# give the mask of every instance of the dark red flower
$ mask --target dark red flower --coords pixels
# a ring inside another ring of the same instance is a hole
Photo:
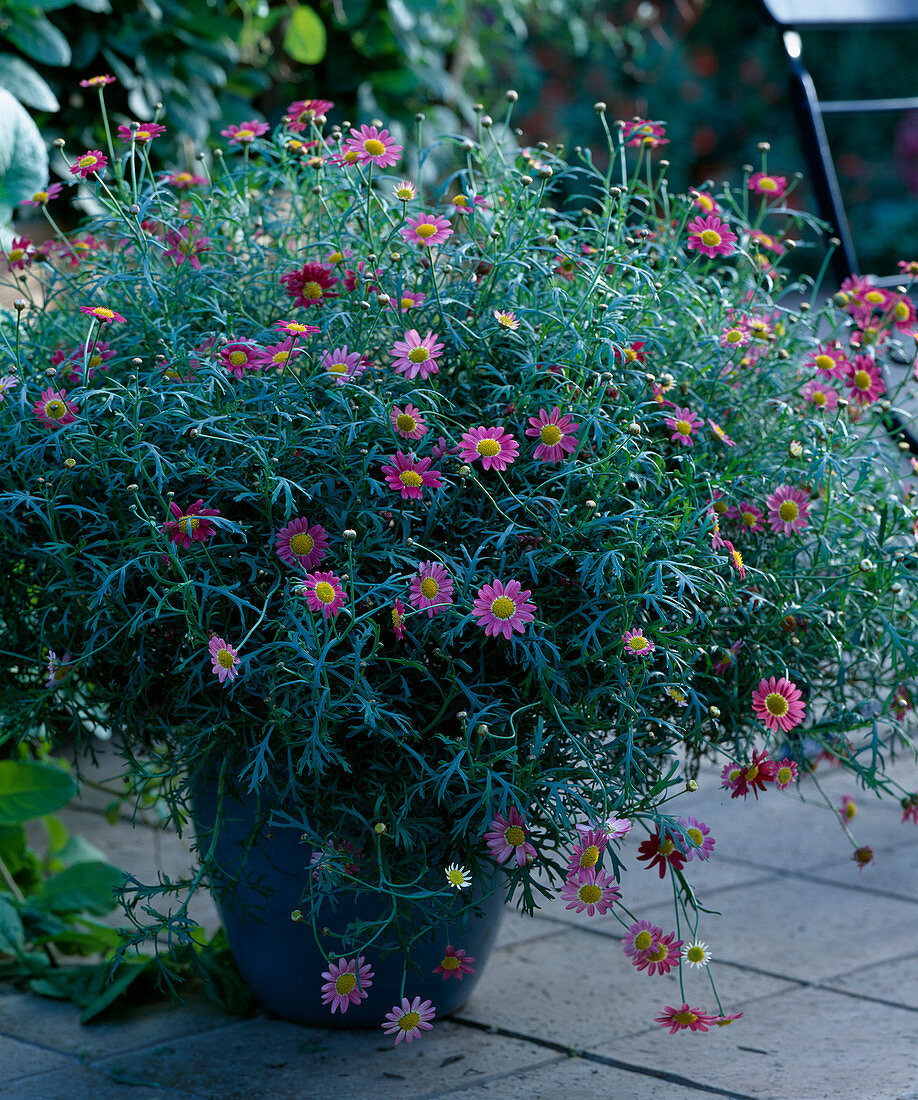
[[[685,854],[677,848],[675,841],[669,836],[661,834],[659,830],[653,836],[649,837],[639,845],[638,860],[648,860],[648,870],[657,865],[660,878],[665,878],[667,863],[677,870],[681,870],[687,858]]]
[[[338,277],[333,274],[330,269],[321,264],[305,263],[301,269],[283,275],[280,279],[288,296],[292,298],[296,306],[307,307],[322,305],[325,299],[339,296],[331,289],[338,281]]]

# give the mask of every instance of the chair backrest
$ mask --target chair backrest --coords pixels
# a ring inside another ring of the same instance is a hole
[[[759,5],[769,19],[782,28],[828,28],[848,26],[902,26],[918,23],[918,0],[758,0]]]

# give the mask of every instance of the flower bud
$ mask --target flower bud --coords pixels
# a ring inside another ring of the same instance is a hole
[[[875,567],[873,562],[867,558],[862,558],[859,562],[859,568],[862,573],[872,573]]]
[[[296,922],[302,922],[303,918],[302,910],[295,909],[291,912],[290,917],[291,921]]]
[[[686,782],[686,792],[693,793],[697,791],[698,787],[697,780],[691,779]]]
[[[347,528],[342,533],[342,537],[346,540],[351,542],[355,540],[357,536],[356,531],[353,529]]]
[[[384,822],[377,822],[374,826],[374,833],[377,835],[381,835],[385,834],[387,828]]]

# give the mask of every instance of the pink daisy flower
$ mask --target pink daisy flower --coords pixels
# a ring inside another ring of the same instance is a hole
[[[912,822],[918,825],[918,793],[912,793],[905,796],[900,802],[903,811],[900,823]]]
[[[499,325],[505,328],[515,331],[519,329],[520,324],[520,320],[513,311],[506,311],[494,310],[493,314]]]
[[[497,813],[491,823],[489,831],[485,833],[483,838],[496,862],[502,864],[514,859],[519,868],[536,859],[536,850],[528,838],[528,829],[522,816],[516,807],[511,807],[506,816]]]
[[[390,421],[395,432],[404,439],[419,440],[427,433],[427,426],[418,409],[411,404],[407,404],[403,409],[394,405],[390,413]]]
[[[668,1028],[671,1035],[681,1030],[686,1030],[706,1032],[714,1024],[719,1022],[722,1018],[707,1014],[703,1009],[690,1007],[686,1002],[680,1006],[665,1006],[663,1014],[654,1020],[664,1028]]]
[[[779,176],[773,176],[763,172],[758,172],[751,175],[748,181],[748,187],[750,191],[772,198],[780,198],[785,194],[787,185],[787,177]]]
[[[275,543],[275,553],[284,561],[292,565],[297,565],[309,570],[319,564],[326,555],[329,543],[327,533],[324,528],[316,524],[311,525],[306,517],[295,517],[276,534]]]
[[[419,292],[412,292],[402,291],[401,296],[389,297],[388,309],[397,311],[401,313],[406,312],[423,304],[426,299],[426,294]]]
[[[474,973],[476,968],[471,964],[477,962],[476,957],[468,956],[463,948],[456,949],[451,945],[447,945],[439,966],[433,969],[432,973],[441,973],[444,981],[454,976],[461,981],[465,974]]]
[[[231,125],[226,129],[220,131],[221,136],[227,137],[230,145],[249,145],[257,138],[268,132],[270,128],[267,123],[256,120],[243,121],[240,125]]]
[[[403,151],[403,147],[396,144],[390,135],[388,129],[379,129],[374,125],[363,124],[359,129],[350,129],[351,137],[345,142],[343,148],[345,152],[352,151],[357,154],[357,163],[364,165],[371,164],[381,167],[390,167],[397,164]]]
[[[487,636],[497,636],[502,634],[505,639],[510,639],[514,632],[526,633],[526,624],[534,621],[535,605],[528,598],[531,594],[530,590],[521,589],[520,582],[514,579],[504,583],[497,578],[490,584],[486,584],[480,588],[473,604],[472,613],[479,625],[484,627]]]
[[[731,791],[731,798],[746,797],[751,791],[757,800],[759,790],[764,791],[767,783],[774,782],[777,768],[775,762],[769,758],[766,750],[753,750],[751,762],[746,765],[735,763],[726,765],[721,774],[721,786]]]
[[[772,531],[777,534],[789,535],[808,526],[809,508],[805,494],[799,489],[786,485],[780,485],[766,500],[766,506]]]
[[[719,214],[721,210],[720,206],[711,195],[691,189],[690,194],[693,201],[693,205],[707,214]]]
[[[365,372],[368,364],[364,357],[358,352],[349,352],[347,346],[345,345],[323,355],[320,366],[334,377],[337,385],[344,385]]]
[[[665,128],[663,124],[640,119],[623,122],[623,139],[626,146],[643,146],[651,148],[670,143],[665,136]]]
[[[696,250],[711,258],[721,255],[728,256],[734,252],[737,239],[736,235],[730,231],[728,225],[715,215],[710,215],[704,218],[698,217],[688,224],[689,237],[687,245],[688,250]]]
[[[416,996],[410,1003],[407,997],[403,998],[400,1005],[396,1004],[386,1016],[382,1027],[386,1035],[395,1035],[395,1045],[404,1040],[409,1043],[424,1030],[431,1030],[433,1026],[431,1022],[435,1017],[435,1009],[430,1000],[421,1001],[421,998]]]
[[[89,150],[79,156],[69,168],[70,173],[75,176],[79,176],[84,179],[93,173],[99,173],[104,170],[108,163],[107,157],[100,150]]]
[[[667,973],[679,964],[684,941],[675,939],[675,931],[658,938],[653,946],[646,951],[634,956],[632,961],[634,966],[641,971],[646,970],[650,976]]]
[[[685,446],[692,446],[694,441],[691,433],[703,422],[689,408],[677,408],[673,417],[665,417],[665,425],[673,432],[671,440]]]
[[[12,238],[11,247],[3,253],[7,261],[8,272],[12,272],[14,269],[25,270],[26,266],[31,264],[35,254],[32,239],[25,237]]]
[[[853,363],[849,368],[844,380],[850,398],[860,405],[867,405],[878,399],[886,390],[879,364],[867,356],[856,355]]]
[[[731,1024],[735,1021],[743,1017],[744,1013],[742,1012],[720,1015],[713,1018],[713,1022],[719,1027],[727,1026]]]
[[[619,839],[623,837],[632,829],[633,825],[631,821],[627,819],[621,819],[613,815],[608,818],[602,828],[604,833],[611,839]]]
[[[774,781],[777,789],[781,790],[785,790],[789,788],[791,784],[797,782],[798,778],[798,767],[796,763],[789,758],[784,758],[776,763],[776,768]]]
[[[418,573],[411,579],[409,601],[415,609],[425,611],[429,619],[447,606],[453,604],[453,582],[444,566],[434,561],[419,562]]]
[[[752,532],[764,530],[762,511],[755,505],[747,501],[741,501],[740,505],[729,507],[726,512],[726,518],[738,520],[747,531]]]
[[[817,380],[812,380],[803,387],[801,393],[802,397],[813,404],[818,411],[830,410],[836,408],[838,403],[838,394],[834,388]]]
[[[539,442],[534,451],[534,457],[545,463],[560,462],[577,447],[576,433],[581,424],[574,423],[569,415],[560,416],[559,407],[555,406],[549,415],[548,410],[540,409],[537,417],[529,417],[530,427],[525,430],[527,436],[539,438]]]
[[[321,99],[309,99],[292,102],[288,107],[284,119],[287,129],[293,132],[301,132],[307,129],[316,118],[327,115],[334,107],[334,102]]]
[[[413,182],[409,180],[402,180],[393,186],[392,191],[392,196],[398,201],[405,203],[412,201],[417,197],[417,188]]]
[[[913,329],[916,319],[916,309],[910,298],[905,295],[887,291],[883,309],[884,316],[893,322],[894,327],[902,331],[908,331]]]
[[[737,641],[732,644],[730,648],[722,651],[722,657],[714,666],[713,670],[716,675],[723,676],[733,668],[736,662],[736,656],[744,647],[743,641]]]
[[[339,293],[332,290],[339,278],[322,264],[307,262],[297,271],[290,272],[280,277],[280,282],[284,285],[286,294],[293,299],[296,306],[302,307],[321,306],[326,299],[337,297]]]
[[[0,402],[3,402],[7,393],[18,387],[20,383],[19,379],[14,375],[0,376]]]
[[[90,78],[79,81],[79,86],[85,88],[103,88],[109,84],[116,82],[116,78],[109,74],[103,74],[94,76]]]
[[[152,123],[138,123],[134,129],[133,124],[123,124],[118,126],[118,135],[124,143],[146,144],[154,138],[166,132],[166,127],[160,124]]]
[[[109,323],[113,322],[126,323],[125,317],[107,307],[99,306],[80,306],[80,311],[85,314],[93,316],[102,323]]]
[[[215,534],[216,528],[206,517],[220,515],[219,510],[203,507],[203,499],[198,499],[184,511],[173,501],[169,506],[174,518],[165,522],[163,529],[173,543],[187,549],[191,548],[193,541],[205,541]]]
[[[65,652],[63,658],[59,659],[54,651],[49,651],[47,666],[47,674],[46,687],[51,688],[66,678],[70,671],[71,652]]]
[[[578,826],[580,837],[573,847],[567,866],[569,877],[577,876],[580,872],[592,869],[598,864],[602,851],[607,847],[610,837],[606,831],[582,826]]]
[[[408,218],[406,226],[399,231],[406,241],[426,247],[443,243],[452,235],[453,230],[448,220],[440,215],[421,214],[416,218]]]
[[[604,871],[590,868],[569,877],[562,888],[562,899],[568,902],[565,908],[580,913],[586,910],[588,916],[592,916],[597,912],[603,917],[613,903],[620,899],[621,894],[612,877]]]
[[[503,472],[518,456],[519,448],[515,438],[501,427],[484,428],[480,427],[466,430],[460,440],[460,457],[468,463],[481,459],[484,470],[496,469]]]
[[[224,683],[227,679],[232,680],[236,678],[239,661],[238,652],[235,648],[222,638],[215,635],[209,641],[209,650],[212,662],[212,671],[218,678],[220,683]]]
[[[735,441],[728,437],[725,431],[716,422],[711,419],[708,419],[708,423],[715,437],[721,442],[730,447],[735,446]]]
[[[393,603],[391,610],[391,620],[396,639],[400,640],[404,637],[405,631],[403,620],[405,612],[405,605],[400,599],[396,599]]]
[[[201,266],[199,254],[210,249],[210,239],[205,236],[195,236],[193,228],[185,227],[179,232],[167,231],[166,240],[170,247],[163,254],[164,258],[170,258],[174,259],[176,266],[180,266],[187,261],[194,270],[200,270]]]
[[[404,340],[396,340],[389,353],[394,357],[394,366],[397,372],[403,374],[408,380],[419,376],[424,381],[430,375],[438,372],[437,360],[442,353],[445,344],[437,342],[437,334],[430,331],[422,338],[416,329],[405,331]]]
[[[801,724],[805,717],[805,706],[802,700],[802,692],[790,681],[783,677],[762,679],[752,696],[753,709],[756,715],[770,730],[787,732]]]
[[[164,182],[174,187],[179,190],[183,190],[196,186],[201,186],[205,185],[209,182],[205,177],[185,171],[167,174],[163,178]]]
[[[666,876],[667,863],[677,870],[682,870],[687,856],[679,849],[671,836],[663,834],[658,827],[658,831],[640,843],[638,851],[638,860],[648,861],[647,870],[657,866],[660,879]]]
[[[62,193],[63,185],[59,183],[52,183],[46,189],[35,192],[30,199],[22,200],[21,204],[36,207],[43,207],[58,197]]]
[[[776,238],[760,230],[754,230],[749,233],[749,240],[762,248],[766,249],[778,255],[782,255],[786,250],[785,246]]]
[[[273,326],[274,329],[286,335],[296,337],[319,333],[321,330],[319,326],[310,325],[295,321],[285,320],[287,321],[277,321]]]
[[[303,349],[296,347],[296,337],[292,336],[287,339],[265,347],[260,352],[260,363],[266,369],[272,368],[278,371],[283,371],[290,362],[298,355],[302,353]]]
[[[741,580],[745,579],[746,575],[746,571],[743,557],[740,551],[728,540],[724,540],[724,546],[728,552],[730,565],[738,574]]]
[[[678,819],[678,823],[682,826],[685,831],[687,839],[683,842],[688,861],[695,859],[702,861],[709,859],[715,844],[715,839],[709,835],[711,831],[706,824],[692,817]]]
[[[361,955],[356,959],[345,960],[340,957],[337,963],[329,961],[329,969],[320,975],[327,981],[321,986],[322,1004],[331,1004],[331,1014],[340,1011],[343,1015],[352,1004],[358,1004],[369,995],[367,991],[372,985],[373,970]]]
[[[54,428],[76,422],[79,407],[66,400],[66,389],[56,390],[49,388],[43,391],[33,407],[34,414],[45,427]]]
[[[263,364],[260,348],[252,342],[240,340],[230,342],[222,347],[219,353],[219,361],[229,374],[241,379],[246,371],[262,369]]]
[[[663,936],[663,929],[647,920],[642,920],[630,925],[622,942],[623,952],[635,961],[654,949]]]
[[[750,338],[748,332],[741,323],[728,326],[720,335],[719,340],[720,346],[727,348],[741,348],[747,346]]]
[[[322,611],[323,617],[327,620],[337,615],[345,603],[345,594],[340,584],[340,578],[331,572],[307,573],[304,583],[297,588],[298,593],[306,598],[309,608],[314,611]]]
[[[817,347],[805,360],[804,366],[816,370],[825,377],[832,377],[839,378],[844,377],[851,365],[843,348],[836,342],[831,342]]]
[[[641,657],[647,657],[656,647],[652,640],[646,637],[643,633],[642,627],[637,629],[625,632],[622,636],[622,640],[624,644],[625,653],[632,656]]]
[[[393,455],[387,456],[392,465],[383,465],[381,469],[389,488],[400,492],[403,499],[421,499],[425,487],[439,489],[443,485],[440,472],[436,470],[429,470],[432,460],[428,458],[415,460],[414,456],[398,452]]]

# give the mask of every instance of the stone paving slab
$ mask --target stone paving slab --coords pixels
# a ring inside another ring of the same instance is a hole
[[[895,1100],[915,1091],[918,1074],[918,1049],[915,1013],[807,987],[758,1001],[742,1021],[704,1034],[683,1032],[672,1035],[660,1029],[623,1041],[602,1044],[599,1053],[685,1074],[690,1066],[692,1077],[721,1088],[731,1088],[764,1100]]]
[[[882,891],[901,898],[918,901],[918,830],[913,824],[911,828],[916,830],[909,840],[895,847],[875,848],[875,861],[852,876],[850,862],[843,868],[822,868],[813,875],[821,880],[847,886],[854,885],[865,891],[877,892]]]
[[[162,1088],[154,1084],[144,1084],[132,1077],[113,1077],[108,1074],[96,1072],[74,1063],[66,1069],[19,1080],[4,1086],[2,1093],[4,1100],[127,1100],[206,1100],[205,1095],[201,1093],[180,1092]]]
[[[66,1064],[67,1059],[55,1051],[45,1048],[37,1042],[21,1042],[4,1034],[0,1034],[0,1084],[6,1081],[55,1068]]]
[[[918,953],[912,956],[865,968],[860,968],[849,973],[835,977],[822,984],[823,989],[842,990],[868,998],[884,1000],[918,1011]],[[918,1018],[914,1024],[918,1033]]]

